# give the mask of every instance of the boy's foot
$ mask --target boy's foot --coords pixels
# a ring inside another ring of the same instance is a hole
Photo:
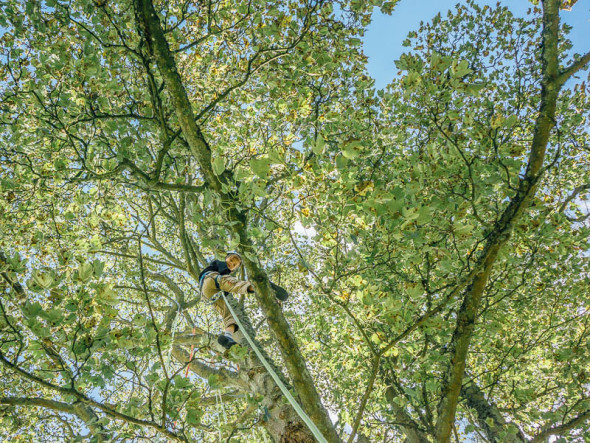
[[[270,283],[270,284],[275,293],[277,299],[281,301],[286,301],[289,296],[288,292],[285,289],[278,285],[271,282]]]
[[[223,335],[223,334],[218,337],[218,343],[225,348],[229,350],[232,346],[237,345],[237,342],[230,337],[231,336]]]

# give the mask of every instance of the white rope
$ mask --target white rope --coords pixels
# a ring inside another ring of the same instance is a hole
[[[291,394],[287,388],[282,382],[249,335],[241,323],[233,308],[226,298],[225,294],[221,294],[232,315],[250,346],[253,349],[257,356],[276,383],[282,392],[312,433],[320,443],[328,443],[312,420],[307,415]]]
[[[172,349],[174,345],[174,338],[178,321],[178,319],[182,314],[182,312],[180,304],[175,300],[173,300],[176,304],[178,308],[177,314],[174,318],[172,326],[171,341],[167,356],[166,369],[169,369],[170,365],[171,355]]]
[[[217,390],[215,394],[216,403],[217,415],[218,428],[219,440],[220,443],[222,442],[221,421],[220,416],[221,416],[219,399],[221,401],[221,397],[218,390]]]

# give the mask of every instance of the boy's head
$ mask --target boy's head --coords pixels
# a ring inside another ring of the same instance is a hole
[[[242,262],[241,256],[236,252],[234,251],[229,251],[225,257],[225,261],[228,268],[232,272],[240,266]]]

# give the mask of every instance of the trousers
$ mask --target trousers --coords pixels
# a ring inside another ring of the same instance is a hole
[[[202,288],[202,294],[205,299],[209,300],[218,292],[223,291],[238,294],[244,294],[248,292],[248,288],[252,285],[247,281],[242,281],[230,275],[223,275],[218,278],[219,290],[215,283],[215,278],[220,274],[213,272],[204,277]],[[213,305],[217,312],[222,316],[225,330],[226,329],[234,324],[237,328],[236,322],[227,307],[222,297],[220,297]]]

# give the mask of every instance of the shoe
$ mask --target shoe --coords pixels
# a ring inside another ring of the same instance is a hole
[[[232,346],[237,345],[238,343],[230,337],[222,334],[218,338],[218,343],[225,348],[229,350]]]
[[[287,291],[283,288],[282,287],[271,282],[270,283],[270,284],[275,293],[276,298],[281,301],[285,301],[288,299],[289,295]]]

